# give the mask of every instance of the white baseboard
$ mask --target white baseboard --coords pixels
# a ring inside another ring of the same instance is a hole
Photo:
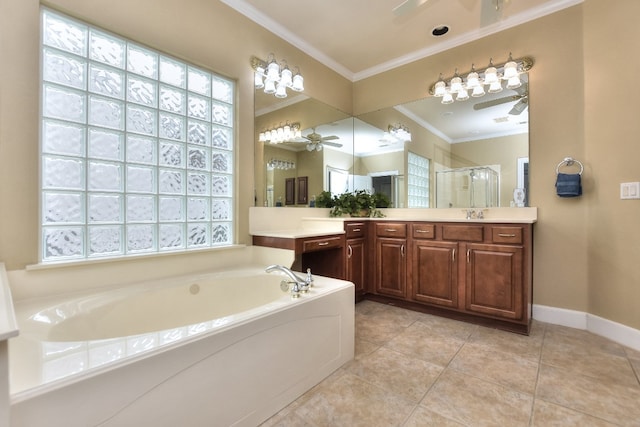
[[[533,319],[548,323],[586,330],[638,351],[640,351],[640,330],[588,313],[573,310],[533,304]]]

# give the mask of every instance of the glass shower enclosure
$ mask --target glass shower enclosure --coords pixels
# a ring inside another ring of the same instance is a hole
[[[436,171],[436,208],[486,208],[499,206],[499,173],[490,167],[486,166],[479,167],[469,167]]]

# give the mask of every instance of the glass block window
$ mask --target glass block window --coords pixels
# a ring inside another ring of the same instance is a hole
[[[429,159],[426,158],[408,151],[408,207],[413,208],[411,207],[429,208],[429,198],[430,190],[429,185],[430,163]]]
[[[203,69],[63,15],[43,8],[42,12],[41,87],[41,256],[43,262],[124,256],[135,254],[187,250],[233,244],[234,110],[235,82]]]

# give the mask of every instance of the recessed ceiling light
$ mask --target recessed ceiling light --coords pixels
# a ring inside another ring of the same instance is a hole
[[[449,31],[449,27],[445,25],[435,27],[432,31],[432,35],[436,37],[441,36],[442,36],[448,32]]]

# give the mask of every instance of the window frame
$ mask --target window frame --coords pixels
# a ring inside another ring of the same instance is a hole
[[[39,148],[39,262],[44,264],[103,259],[125,259],[145,254],[184,253],[234,245],[237,233],[237,81],[207,69],[52,9],[41,6]],[[51,19],[81,30],[82,45],[49,40],[56,34]],[[55,112],[64,96],[82,98],[83,110],[78,117],[56,117]],[[99,38],[106,44],[111,41],[122,49],[121,64],[112,55],[103,62],[92,49]],[[145,205],[146,218],[130,216],[132,203],[146,198],[155,203],[151,212]],[[129,151],[136,143],[153,150],[153,159],[136,159]],[[71,149],[83,152],[70,154],[62,142],[62,153],[50,147],[72,135],[76,145]],[[66,238],[77,239],[69,243],[70,254],[55,255],[54,250],[65,250],[52,244]],[[132,117],[152,117],[153,126],[137,132],[133,127],[149,121],[135,121]],[[111,73],[109,85],[98,86],[91,77]],[[142,250],[136,250],[132,237],[136,230],[140,231]],[[172,64],[182,71],[182,81],[169,72]],[[65,165],[77,171],[56,177],[52,170],[65,171]],[[133,188],[133,176],[144,176],[139,180],[146,188]],[[155,59],[153,71],[143,66],[147,57]],[[58,70],[48,62],[65,65]],[[106,242],[106,252],[100,245],[95,242]],[[129,55],[142,60],[134,64]],[[52,77],[52,68],[59,74]],[[79,74],[81,82],[73,81]],[[73,52],[80,46],[83,52]]]

